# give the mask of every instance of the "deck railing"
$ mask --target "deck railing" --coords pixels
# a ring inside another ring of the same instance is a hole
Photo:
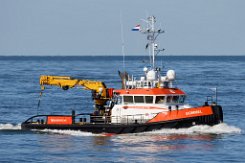
[[[95,124],[112,124],[110,123],[117,124],[134,124],[132,123],[139,124],[144,123],[151,119],[151,118],[148,117],[154,117],[159,113],[154,113],[146,116],[146,114],[127,115],[122,116],[118,116],[98,115],[94,115],[90,113],[81,113],[83,114],[69,115],[37,115],[30,118],[25,121],[25,123],[42,124],[47,124],[47,120],[49,116],[56,117],[54,116],[60,117],[64,116],[65,117],[69,116],[72,117],[73,122],[71,123],[75,124],[79,124],[77,123],[84,124],[88,124],[86,123]]]

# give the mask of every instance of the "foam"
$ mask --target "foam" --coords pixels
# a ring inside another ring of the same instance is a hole
[[[64,135],[81,136],[102,136],[102,134],[94,134],[90,132],[77,131],[73,130],[66,130],[50,129],[45,129],[43,130],[35,130],[33,131],[37,131],[45,133],[61,134]]]
[[[21,130],[21,124],[12,124],[9,123],[5,124],[0,124],[0,130]]]
[[[203,125],[199,125],[188,128],[174,129],[164,129],[147,132],[141,133],[137,133],[137,135],[167,135],[182,134],[186,135],[205,134],[239,134],[243,131],[240,128],[226,124],[227,123],[222,123],[214,126]],[[79,131],[71,130],[60,130],[52,129],[54,130],[49,129],[45,129],[43,130],[36,130],[38,131],[46,133],[61,134],[65,135],[80,136],[108,136],[105,134],[95,134],[88,132]],[[125,134],[123,135],[127,135],[129,134]]]
[[[212,126],[204,125],[199,125],[188,128],[174,129],[164,129],[148,132],[146,133],[149,134],[167,134],[165,135],[172,134],[188,134],[186,135],[195,134],[239,134],[243,131],[240,128],[226,124],[227,123],[223,123]]]

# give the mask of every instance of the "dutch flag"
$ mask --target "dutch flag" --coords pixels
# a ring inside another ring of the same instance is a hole
[[[132,27],[132,31],[139,31],[140,29],[140,25],[136,25],[133,29]]]

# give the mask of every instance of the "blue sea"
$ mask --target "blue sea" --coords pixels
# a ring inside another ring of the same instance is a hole
[[[93,103],[90,92],[78,87],[65,91],[57,87],[47,87],[40,99],[39,94],[40,94],[39,75],[65,75],[83,79],[100,80],[105,82],[107,87],[120,88],[121,86],[118,70],[126,71],[135,77],[139,77],[143,75],[143,67],[149,65],[147,56],[136,56],[126,57],[124,66],[122,57],[118,56],[55,57],[3,56],[0,59],[0,162],[93,162],[161,162],[171,163],[182,162],[186,163],[195,162],[245,162],[245,85],[245,57],[237,56],[174,56],[158,57],[157,64],[165,71],[171,69],[175,69],[177,79],[175,84],[186,92],[188,96],[187,102],[194,106],[203,105],[207,96],[214,96],[213,88],[217,87],[218,93],[218,104],[222,105],[224,113],[224,123],[212,127],[208,126],[195,126],[190,128],[180,129],[165,129],[143,133],[106,136],[102,134],[97,134],[75,131],[46,130],[40,131],[22,131],[20,125],[27,118],[36,114],[71,114],[72,109],[78,112],[91,112]],[[41,102],[38,108],[38,104],[39,97]]]

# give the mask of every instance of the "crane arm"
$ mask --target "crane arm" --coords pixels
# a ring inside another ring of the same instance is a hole
[[[105,102],[109,99],[107,96],[107,91],[106,86],[103,82],[99,81],[87,80],[75,79],[71,77],[67,76],[47,76],[43,75],[41,76],[40,77],[40,84],[43,89],[45,85],[58,86],[65,90],[78,86],[82,86],[83,87],[87,90],[91,90],[96,94],[92,96],[96,96],[98,97],[94,97],[95,101],[95,103],[100,104],[104,103]]]

